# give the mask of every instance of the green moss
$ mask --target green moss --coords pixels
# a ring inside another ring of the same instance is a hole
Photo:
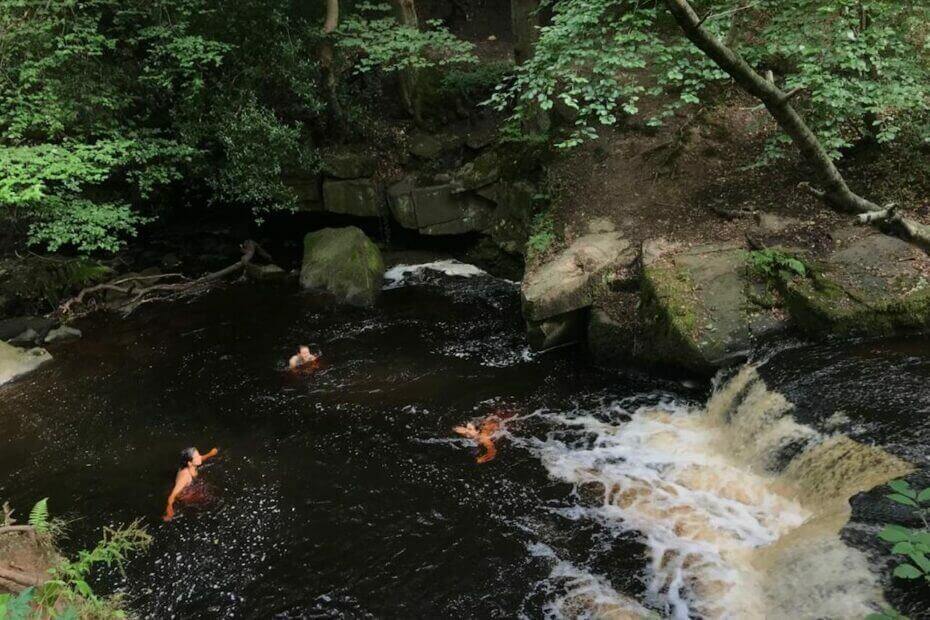
[[[637,352],[641,357],[655,361],[671,361],[696,370],[706,370],[707,364],[697,344],[698,317],[694,300],[694,285],[686,271],[668,266],[651,266],[644,270],[641,291],[640,318],[646,341],[650,343],[650,349]]]

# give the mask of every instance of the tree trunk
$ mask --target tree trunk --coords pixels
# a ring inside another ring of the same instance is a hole
[[[422,107],[419,94],[417,69],[410,68],[401,72],[400,77],[401,96],[405,107],[418,125],[422,124]],[[397,20],[400,25],[416,29],[419,28],[418,16],[414,0],[393,0]]]
[[[833,207],[847,212],[860,213],[880,210],[876,204],[852,192],[817,138],[791,104],[791,98],[797,91],[786,93],[757,73],[744,59],[721,42],[702,26],[703,21],[695,12],[687,0],[665,0],[667,6],[688,39],[708,56],[742,88],[760,100],[808,161],[814,168],[822,188],[813,192]]]
[[[332,39],[332,34],[338,26],[339,18],[339,0],[326,0],[326,13],[323,28],[323,41],[320,46],[319,57],[323,73],[325,91],[331,119],[334,123],[338,132],[342,132],[345,124],[344,114],[338,98],[337,83],[334,62],[334,49]]]
[[[513,46],[515,63],[519,66],[533,56],[533,50],[539,35],[539,18],[538,14],[539,0],[511,0],[511,12],[513,39]]]

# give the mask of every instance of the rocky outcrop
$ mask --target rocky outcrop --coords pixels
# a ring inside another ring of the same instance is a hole
[[[388,200],[393,217],[404,228],[415,230],[424,235],[447,235],[481,231],[488,227],[494,205],[489,201],[470,193],[460,193],[453,184],[444,184],[421,187],[417,187],[412,179],[408,178],[392,186],[388,191]]]
[[[361,230],[355,227],[329,228],[307,234],[304,240],[304,252],[300,280],[301,286],[306,289],[315,288],[326,289],[342,301],[355,305],[371,305],[375,303],[382,288],[384,265],[380,250]]]
[[[534,345],[542,341],[545,345],[553,346],[567,342],[567,338],[580,338],[584,331],[566,328],[577,322],[583,326],[584,311],[592,305],[598,287],[618,278],[629,277],[638,254],[630,242],[616,232],[583,235],[551,260],[533,269],[525,276],[521,289],[523,314],[528,324],[528,333],[532,334],[542,329],[547,338],[532,338]],[[557,322],[561,327],[556,329],[552,322]]]
[[[49,332],[58,325],[57,321],[43,317],[17,317],[8,319],[0,320],[0,340],[18,344],[41,343]]]
[[[376,161],[372,155],[364,151],[362,147],[354,146],[346,146],[334,150],[324,156],[323,165],[324,172],[329,176],[339,179],[356,179],[374,176],[376,166]]]
[[[644,244],[639,334],[637,338],[635,354],[644,360],[687,368],[699,372],[707,372],[747,355],[754,338],[783,328],[785,324],[776,311],[757,303],[747,269],[747,251],[738,243],[707,244],[682,249],[657,239]]]
[[[864,234],[861,228],[838,231],[833,235],[837,246],[828,256],[811,264],[806,275],[782,274],[780,288],[793,321],[803,331],[812,335],[822,335],[826,333],[882,335],[897,332],[919,330],[930,327],[930,260],[924,252],[897,238],[871,232]]]
[[[323,184],[323,198],[326,212],[364,217],[380,217],[384,215],[383,201],[380,193],[372,181],[367,179],[358,179],[356,180],[326,180]]]
[[[27,350],[21,349],[0,341],[0,385],[4,384],[35,370],[42,365],[52,360],[52,356],[42,348],[35,348]]]

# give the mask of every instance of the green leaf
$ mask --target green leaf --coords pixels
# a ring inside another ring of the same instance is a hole
[[[49,528],[49,523],[48,498],[43,498],[36,503],[30,512],[28,523],[34,528],[37,533],[47,533]]]
[[[896,577],[906,579],[916,579],[924,575],[917,568],[909,564],[900,564],[894,569],[893,574]]]
[[[887,496],[888,498],[897,503],[913,507],[920,507],[914,499],[898,494],[892,494]]]
[[[913,499],[917,498],[917,492],[911,488],[908,482],[904,480],[896,480],[889,482],[888,486],[893,490],[901,494]]]
[[[911,531],[899,525],[888,525],[878,534],[879,538],[888,542],[898,542],[910,540]]]
[[[930,488],[926,488],[921,490],[917,497],[917,501],[920,503],[930,503]]]

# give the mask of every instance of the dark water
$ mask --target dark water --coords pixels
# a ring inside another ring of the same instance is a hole
[[[594,371],[578,352],[566,351],[536,358],[526,352],[515,287],[489,278],[441,278],[387,291],[377,310],[346,309],[285,286],[263,287],[233,286],[189,303],[152,307],[127,321],[97,319],[84,325],[86,339],[52,349],[56,361],[18,383],[0,388],[0,496],[22,511],[47,496],[53,514],[80,516],[64,549],[69,552],[93,544],[103,526],[143,518],[155,540],[151,549],[130,561],[124,578],[114,570],[97,575],[100,592],[125,592],[131,610],[148,617],[327,618],[331,617],[502,618],[565,615],[556,604],[582,573],[619,592],[642,600],[646,570],[642,543],[635,536],[572,515],[582,499],[572,486],[551,479],[535,454],[503,438],[495,461],[476,466],[474,448],[453,437],[450,427],[500,410],[514,416],[511,433],[543,435],[550,431],[529,415],[538,409],[569,412],[629,398],[650,402],[669,397],[667,383]],[[865,442],[879,442],[923,467],[930,428],[930,340],[820,346],[782,353],[765,367],[766,379],[784,391],[813,426],[844,410],[844,431]],[[199,506],[182,506],[173,523],[159,521],[181,447],[220,448],[220,456],[200,471],[210,500]],[[323,368],[313,377],[294,377],[282,370],[285,359],[303,342],[318,342],[326,356]],[[889,515],[877,493],[856,514],[865,529]],[[923,597],[889,583],[891,600],[917,613]],[[873,531],[858,542],[877,551]],[[663,615],[661,597],[643,602]]]

